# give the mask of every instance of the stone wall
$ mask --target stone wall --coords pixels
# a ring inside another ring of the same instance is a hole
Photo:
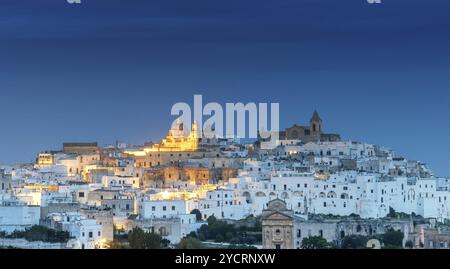
[[[64,243],[52,243],[44,242],[40,241],[30,242],[24,239],[12,239],[0,238],[0,247],[6,248],[11,247],[22,249],[67,249],[66,244]]]

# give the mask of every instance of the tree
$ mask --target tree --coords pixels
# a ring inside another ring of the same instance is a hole
[[[319,236],[310,236],[312,237],[305,238],[302,240],[302,244],[301,245],[303,249],[326,249],[330,248],[331,245],[323,238]]]
[[[186,237],[182,239],[177,246],[177,249],[203,249],[204,247],[202,243],[198,239],[191,237]]]
[[[342,240],[341,247],[343,249],[362,249],[366,248],[367,242],[368,240],[369,239],[364,236],[358,235],[349,235],[351,236],[347,236]]]
[[[39,241],[55,243],[63,243],[67,242],[70,238],[69,232],[64,231],[60,231],[54,230],[44,226],[35,225],[29,228],[24,231],[16,231],[7,237],[14,238],[23,238],[29,241]]]
[[[382,237],[383,242],[385,246],[385,248],[401,248],[403,247],[403,243],[404,233],[399,230],[397,230],[397,231],[391,228],[387,231],[386,232]]]
[[[207,220],[208,225],[211,226],[217,222],[217,221],[216,217],[212,215],[213,216],[210,216]]]
[[[397,218],[397,212],[391,207],[389,207],[389,214],[386,216],[392,218]]]
[[[139,228],[135,228],[129,233],[128,240],[131,249],[157,249],[161,248],[162,239],[161,236],[157,235],[153,233],[148,233]]]
[[[138,228],[135,228],[129,233],[128,240],[131,249],[143,249],[144,247],[145,233],[142,229]]]
[[[198,237],[198,236],[196,232],[193,231],[186,236],[187,237],[199,238]]]
[[[144,249],[161,249],[162,237],[154,233],[145,233],[144,245]]]
[[[200,211],[201,210],[195,209],[193,210],[192,210],[190,214],[192,214],[196,215],[196,218],[197,222],[203,221],[202,220],[202,215]]]

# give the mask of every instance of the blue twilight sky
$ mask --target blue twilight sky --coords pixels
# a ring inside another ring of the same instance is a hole
[[[64,0],[0,0],[0,163],[9,163],[33,160],[37,151],[48,149],[59,149],[63,141],[98,141],[103,144],[113,143],[116,139],[133,143],[155,140],[166,134],[172,120],[169,109],[176,101],[193,102],[193,94],[203,94],[206,102],[280,102],[282,126],[307,122],[315,108],[321,113],[326,131],[341,133],[344,138],[382,144],[409,158],[423,160],[440,175],[450,176],[450,120],[450,0],[384,0],[382,5],[370,5],[364,0],[83,0],[81,5],[70,5]]]

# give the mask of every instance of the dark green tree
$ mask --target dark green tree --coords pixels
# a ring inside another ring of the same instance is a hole
[[[212,215],[213,216],[210,216],[207,220],[208,225],[210,226],[214,225],[217,221],[216,217]]]
[[[403,232],[402,232],[398,230],[397,231],[391,228],[382,236],[382,240],[384,244],[385,248],[402,248],[403,246],[403,240],[404,236]]]
[[[312,237],[305,238],[302,240],[302,244],[301,245],[303,249],[327,249],[331,247],[331,245],[323,238],[319,236],[310,236]]]
[[[161,248],[162,240],[161,236],[158,235],[153,233],[148,233],[139,228],[135,228],[129,233],[128,240],[130,248],[135,249],[159,249]]]
[[[351,235],[343,238],[341,245],[341,248],[344,249],[362,249],[366,248],[367,243],[368,239],[367,237],[359,235]]]

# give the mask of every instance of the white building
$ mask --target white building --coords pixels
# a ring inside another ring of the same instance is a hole
[[[103,176],[102,179],[102,186],[106,188],[130,188],[139,189],[140,187],[140,181],[139,177],[133,177],[113,176]]]
[[[143,219],[161,218],[166,219],[164,218],[169,218],[176,217],[182,215],[189,214],[190,212],[189,202],[184,200],[146,200],[141,203],[141,207],[140,214]]]
[[[35,225],[39,225],[40,213],[40,207],[36,206],[29,206],[24,204],[17,201],[2,201],[0,204],[0,231],[4,231],[8,233],[12,233],[16,230],[21,231],[31,227]]]
[[[69,232],[70,236],[75,238],[78,241],[75,248],[84,249],[93,249],[102,248],[102,244],[107,242],[102,241],[102,225],[98,224],[95,219],[87,219],[81,216],[80,213],[76,212],[71,213],[58,214],[54,214],[52,218],[53,221],[60,224],[63,231]]]

